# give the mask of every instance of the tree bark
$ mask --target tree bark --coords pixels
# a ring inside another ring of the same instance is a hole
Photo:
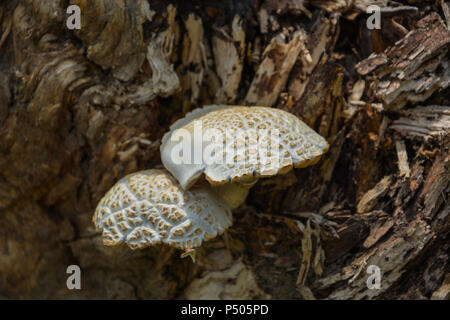
[[[290,0],[199,1],[137,0],[0,0],[0,298],[85,299],[397,299],[449,299],[450,150],[450,8],[446,1]],[[233,213],[234,224],[225,235],[205,243],[198,252],[197,264],[179,257],[178,251],[164,246],[132,251],[127,247],[105,247],[91,220],[97,203],[116,181],[128,173],[161,166],[159,150],[160,140],[171,124],[189,111],[208,104],[269,105],[295,114],[328,140],[331,148],[317,165],[269,179],[262,179],[252,188],[245,204]],[[82,271],[82,290],[67,290],[67,266],[78,265]],[[70,30],[66,25],[68,5],[77,5],[81,10],[81,30]],[[368,6],[378,4],[381,14],[381,29],[367,29]],[[380,288],[373,288],[370,281],[374,269],[380,270]]]

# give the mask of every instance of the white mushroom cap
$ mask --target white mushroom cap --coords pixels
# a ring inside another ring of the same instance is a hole
[[[177,179],[183,188],[188,188],[194,184],[204,172],[206,178],[212,185],[219,186],[231,182],[251,182],[261,177],[268,177],[289,172],[294,167],[304,167],[315,164],[329,148],[327,141],[294,115],[279,109],[266,107],[225,106],[215,105],[195,110],[173,124],[170,130],[162,139],[161,150],[162,163]],[[174,160],[174,155],[179,148],[180,141],[174,139],[180,131],[189,132],[191,139],[187,144],[191,149],[191,155],[198,154],[199,150],[195,147],[201,141],[201,153],[207,148],[221,150],[216,156],[224,161],[206,163],[201,155],[201,162],[180,163]],[[208,130],[215,130],[221,138],[214,137],[211,141],[204,138]],[[275,154],[265,147],[269,145],[278,143]],[[200,123],[203,136],[200,136],[196,128]],[[231,161],[225,160],[232,154]],[[274,133],[278,132],[278,138]]]
[[[203,240],[211,239],[224,232],[232,223],[231,210],[222,199],[206,187],[196,187],[189,191],[183,190],[175,179],[165,170],[153,169],[134,173],[124,177],[113,186],[100,201],[92,218],[98,232],[103,232],[103,244],[111,246],[127,243],[131,249],[138,249],[162,243],[166,243],[177,248],[187,250],[200,246]]]

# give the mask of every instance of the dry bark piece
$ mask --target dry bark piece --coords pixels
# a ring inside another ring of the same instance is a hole
[[[409,102],[414,103],[424,101],[435,92],[447,88],[450,82],[450,70],[447,56],[450,40],[450,33],[437,13],[432,13],[418,22],[416,29],[410,32],[401,40],[381,54],[374,54],[356,65],[357,71],[360,75],[374,74],[375,78],[371,85],[377,98],[383,101],[385,109],[398,110],[404,107]]]
[[[365,85],[365,80],[358,80],[353,86],[351,95],[349,98],[349,103],[356,103],[361,102],[360,100],[364,93]]]
[[[427,218],[432,218],[437,214],[439,209],[443,202],[447,205],[441,210],[442,214],[442,222],[450,212],[450,206],[447,201],[450,190],[450,159],[449,150],[440,155],[437,156],[429,172],[423,188],[418,198],[423,202],[423,215]],[[450,140],[447,135],[447,139],[443,144],[450,145]],[[442,227],[445,227],[445,222]],[[447,220],[447,226],[449,221]],[[422,203],[420,205],[422,208]]]
[[[179,27],[175,20],[176,14],[176,8],[172,5],[167,6],[167,18],[168,26],[166,30],[156,35],[150,42],[147,49],[147,59],[152,71],[152,89],[155,94],[163,97],[167,97],[172,95],[181,89],[178,77],[170,60],[179,37]]]
[[[379,182],[377,184],[374,188],[366,192],[362,197],[357,206],[357,212],[361,214],[361,213],[365,213],[371,211],[377,203],[378,199],[386,194],[392,182],[393,176],[386,176]]]
[[[370,228],[370,233],[363,243],[362,246],[367,249],[371,247],[375,244],[385,235],[389,232],[394,225],[394,221],[392,218],[388,217],[384,219],[377,219],[376,223],[371,223]]]
[[[306,36],[303,30],[298,30],[291,34],[285,30],[272,39],[270,43],[263,52],[262,61],[251,84],[245,99],[245,104],[250,105],[271,106],[275,104],[281,91],[286,85],[289,75],[300,53],[305,50],[305,46]]]
[[[400,111],[400,118],[393,121],[389,128],[399,132],[402,136],[415,138],[423,138],[427,139],[435,137],[445,136],[450,133],[450,106],[424,106]]]
[[[125,243],[132,249],[140,249],[157,244],[164,243],[183,250],[188,254],[192,254],[192,249],[201,245],[203,241],[211,239],[224,232],[232,223],[231,211],[226,204],[207,188],[195,188],[189,191],[183,190],[174,178],[167,171],[154,169],[131,174],[123,178],[110,189],[98,204],[93,220],[97,230],[102,232],[104,244],[110,246],[119,245]]]
[[[320,277],[323,271],[323,267],[325,259],[324,251],[321,246],[320,239],[320,226],[317,225],[311,228],[311,219],[308,219],[306,226],[303,226],[299,223],[303,236],[301,243],[302,253],[301,262],[301,266],[297,277],[296,284],[301,286],[304,285],[309,273],[310,269],[312,268],[316,275]]]
[[[312,27],[312,31],[308,35],[306,43],[306,48],[310,55],[310,59],[306,59],[303,57],[296,62],[292,72],[291,79],[288,88],[289,95],[293,97],[294,101],[296,102],[301,98],[305,91],[306,87],[310,81],[311,75],[321,59],[325,55],[327,51],[334,46],[334,43],[338,34],[336,23],[331,19],[321,16]]]
[[[176,69],[180,79],[182,91],[181,90],[180,98],[183,112],[186,112],[190,110],[191,105],[195,104],[199,98],[204,79],[205,69],[207,69],[207,62],[206,47],[204,43],[204,31],[202,19],[193,13],[190,13],[184,21],[186,32],[183,38],[182,45],[181,65]]]
[[[263,34],[267,34],[269,30],[269,16],[267,10],[263,5],[258,12],[257,14],[260,27],[260,33]]]
[[[410,176],[410,170],[408,160],[408,156],[405,143],[402,139],[398,139],[396,142],[396,146],[398,161],[398,165],[400,173],[400,176],[403,176],[407,178]]]
[[[245,54],[245,33],[242,26],[242,22],[238,15],[236,15],[232,24],[232,34],[230,35],[223,29],[219,29],[216,34],[212,36],[212,46],[217,74],[220,79],[222,85],[217,93],[215,99],[216,103],[232,103],[235,101],[241,78]]]

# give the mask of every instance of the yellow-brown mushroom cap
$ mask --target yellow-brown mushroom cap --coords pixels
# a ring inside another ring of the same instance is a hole
[[[210,239],[224,232],[232,223],[231,211],[223,200],[208,188],[204,187],[197,187],[187,191],[183,190],[175,179],[165,170],[152,169],[131,174],[123,178],[114,185],[99,202],[93,218],[97,231],[102,232],[104,244],[112,246],[126,243],[131,249],[138,249],[161,243],[166,243],[180,249],[188,249],[200,246],[203,241]]]
[[[195,110],[173,124],[170,131],[163,138],[161,146],[161,156],[163,164],[178,180],[183,188],[190,188],[203,173],[206,179],[213,185],[218,186],[231,182],[252,181],[256,179],[286,173],[294,167],[304,167],[315,164],[329,148],[327,141],[294,115],[279,109],[267,107],[225,106],[218,105]],[[181,136],[179,131],[190,134],[190,140],[187,144],[191,149],[192,156],[190,160],[194,160],[194,154],[199,157],[197,147],[201,141],[200,152],[204,152],[207,148],[217,150],[216,159],[220,160],[210,164],[204,161],[176,163],[174,159],[174,151],[179,149],[180,141],[173,138]],[[203,136],[199,135],[199,126]]]

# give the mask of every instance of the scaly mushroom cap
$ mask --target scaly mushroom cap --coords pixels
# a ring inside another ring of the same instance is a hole
[[[152,169],[131,174],[123,178],[112,187],[101,200],[96,209],[93,219],[97,231],[103,232],[103,244],[111,246],[118,245],[126,242],[131,249],[138,249],[161,243],[166,243],[180,249],[188,250],[201,245],[202,241],[214,238],[228,228],[232,223],[231,209],[220,198],[207,188],[203,187],[194,188],[189,191],[184,191],[175,179],[165,170]]]
[[[161,147],[161,156],[163,164],[177,179],[183,188],[188,188],[194,184],[203,172],[208,181],[215,186],[223,185],[229,182],[251,182],[261,177],[268,177],[289,172],[294,167],[304,167],[315,164],[328,149],[327,141],[294,115],[279,109],[267,107],[225,106],[218,105],[195,110],[173,124],[170,131],[163,137]],[[191,140],[184,144],[191,148],[192,160],[195,154],[198,158],[198,145],[201,140],[201,152],[214,149],[221,150],[215,155],[217,159],[226,160],[212,163],[194,161],[181,163],[174,160],[174,156],[180,148],[179,136],[190,134]],[[212,137],[207,135],[209,130],[213,131]],[[199,124],[203,137],[199,136]],[[270,148],[274,145],[278,145],[276,149]]]

